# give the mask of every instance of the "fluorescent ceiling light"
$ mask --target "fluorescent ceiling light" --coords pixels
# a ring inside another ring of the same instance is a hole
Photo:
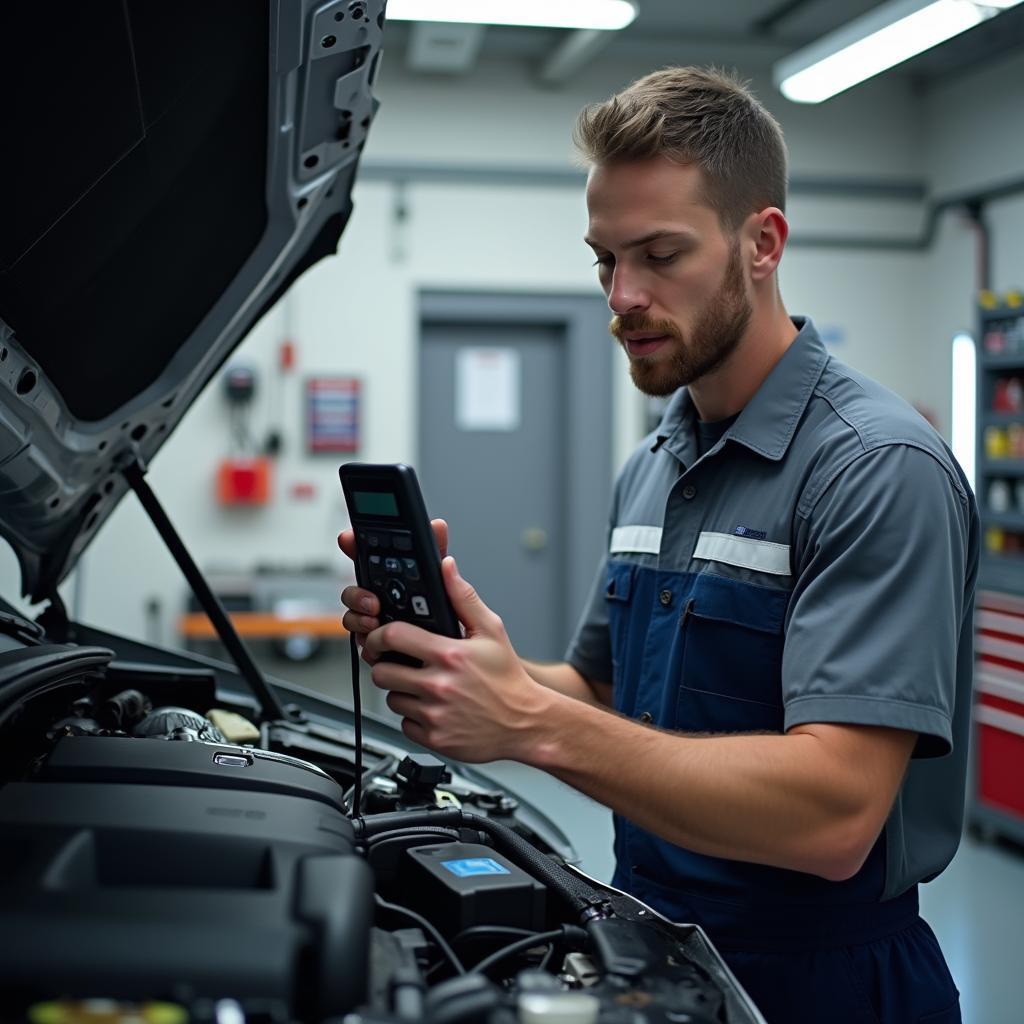
[[[977,418],[976,413],[976,346],[973,337],[966,333],[960,333],[953,338],[952,390],[952,434],[951,438],[954,455],[960,464],[973,490],[975,486],[975,467]]]
[[[1017,4],[1022,0],[990,0],[986,2],[961,0],[891,0],[777,63],[773,73],[775,83],[786,97],[794,102],[817,103],[837,94],[965,31]]]
[[[634,0],[389,0],[386,10],[387,20],[401,20],[577,29],[616,30],[624,28],[636,18],[637,10]]]

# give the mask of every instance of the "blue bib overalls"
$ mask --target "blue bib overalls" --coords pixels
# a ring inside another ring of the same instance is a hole
[[[624,816],[615,816],[616,887],[632,893],[671,920],[701,924],[770,1024],[957,1024],[961,1020],[957,992],[931,928],[919,917],[916,885],[895,899],[880,902],[885,882],[884,832],[861,870],[849,880],[834,883],[810,874],[692,853],[635,826]],[[606,593],[614,672],[615,707],[621,714],[665,729],[696,733],[782,732],[784,719],[780,685],[787,593],[708,573],[668,572],[614,558],[609,561]]]

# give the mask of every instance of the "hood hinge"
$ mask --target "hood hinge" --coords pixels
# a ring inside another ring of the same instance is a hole
[[[42,627],[48,640],[52,642],[66,643],[75,641],[75,634],[70,622],[66,607],[55,588],[46,598],[48,605],[36,618],[36,623]]]

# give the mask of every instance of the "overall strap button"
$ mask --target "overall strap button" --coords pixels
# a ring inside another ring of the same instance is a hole
[[[667,607],[671,605],[673,597],[672,590],[664,589],[659,594],[659,602],[663,607]]]

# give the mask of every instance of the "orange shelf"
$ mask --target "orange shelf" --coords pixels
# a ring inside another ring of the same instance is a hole
[[[312,616],[297,618],[284,618],[266,612],[235,612],[229,616],[239,635],[246,638],[275,639],[296,635],[311,636],[326,638],[341,638],[348,635],[338,616]],[[179,636],[189,639],[218,639],[212,623],[204,613],[189,613],[180,617],[178,625]]]

